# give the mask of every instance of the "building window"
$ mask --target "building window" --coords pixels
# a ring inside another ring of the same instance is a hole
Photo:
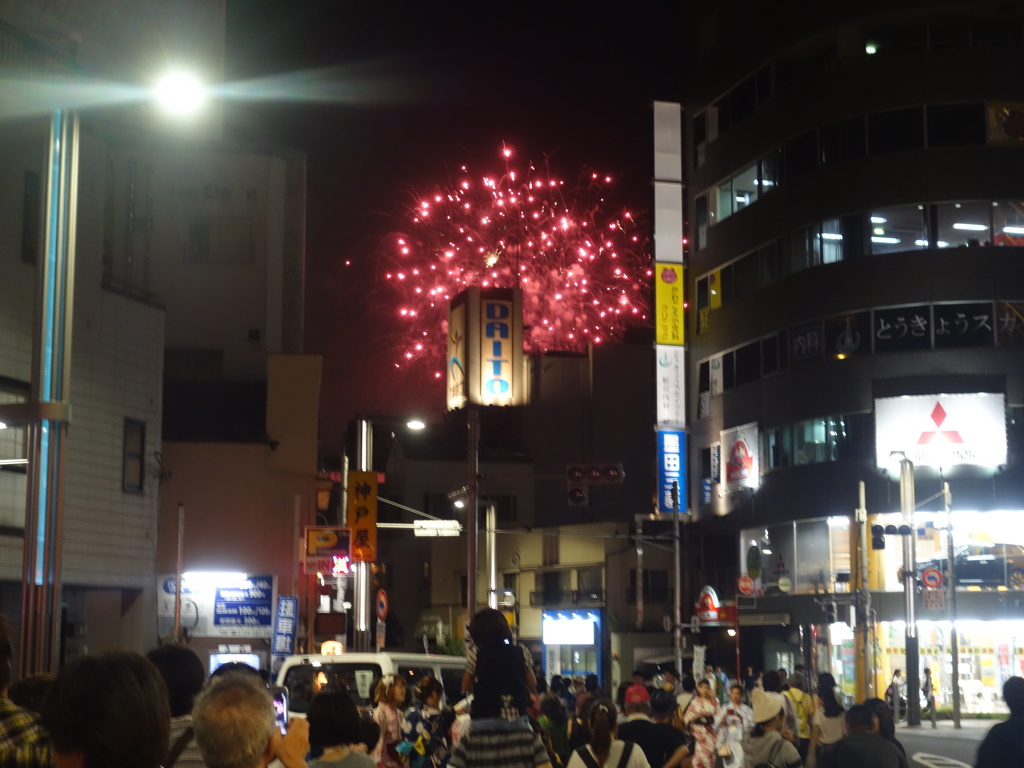
[[[932,148],[961,147],[968,146],[984,146],[986,141],[985,107],[983,103],[928,105],[926,111],[928,146]]]
[[[32,171],[25,171],[23,178],[22,240],[21,247],[22,260],[27,263],[36,263],[40,249],[40,242],[42,215],[41,208],[41,182],[39,173]]]
[[[961,203],[944,203],[935,205],[937,241],[939,247],[964,247],[992,244],[991,216],[995,206],[986,202],[963,202]]]
[[[558,565],[560,556],[559,547],[559,538],[556,534],[552,536],[542,536],[542,565],[547,566]]]
[[[145,423],[137,420],[126,418],[124,422],[123,463],[123,491],[131,493],[144,493],[145,451]]]
[[[26,428],[21,426],[11,426],[0,431],[0,530],[7,529],[19,530],[25,528],[27,477],[26,473],[28,460],[27,455]],[[30,384],[0,377],[0,404],[26,403],[30,396]]]
[[[653,570],[643,569],[643,596],[644,602],[666,604],[670,602],[671,592],[669,588],[668,570]],[[635,604],[637,593],[637,573],[636,569],[630,569],[629,590],[627,597],[628,604]]]
[[[910,205],[872,210],[869,217],[871,253],[876,254],[905,251],[929,247],[929,242],[924,205]],[[949,244],[940,239],[936,247],[943,247]]]
[[[871,155],[917,150],[924,149],[924,121],[921,107],[909,108],[869,114],[868,119],[868,133],[869,151]]]

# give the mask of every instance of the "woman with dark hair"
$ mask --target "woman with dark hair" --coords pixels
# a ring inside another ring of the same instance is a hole
[[[558,757],[560,763],[564,765],[570,753],[567,731],[567,716],[561,701],[553,692],[548,692],[541,698],[539,724],[541,728],[546,747]]]
[[[323,750],[320,757],[310,762],[308,768],[374,768],[376,762],[367,755],[352,750],[351,745],[359,741],[361,733],[360,717],[357,708],[347,693],[339,692],[322,692],[315,695],[310,702],[307,713],[310,745]]]
[[[809,768],[822,763],[823,757],[828,750],[845,735],[845,710],[836,696],[833,677],[825,673],[819,677],[819,684],[816,697],[820,705],[815,711],[812,717],[811,739],[807,762]],[[833,685],[829,686],[825,676],[832,679]]]
[[[879,722],[879,735],[891,743],[906,757],[906,751],[904,747],[895,737],[895,723],[892,716],[892,712],[886,702],[878,698],[873,698],[865,701],[864,705],[868,707],[877,718]]]
[[[651,768],[642,750],[631,742],[615,739],[617,724],[617,713],[614,703],[606,699],[598,699],[593,702],[589,718],[589,740],[587,744],[575,750],[569,758],[566,768]]]
[[[585,745],[589,742],[590,736],[589,723],[591,712],[596,700],[585,701],[580,709],[569,717],[567,723],[567,734],[569,750],[573,751]]]
[[[713,768],[715,761],[715,740],[714,722],[719,710],[718,702],[708,679],[702,679],[697,686],[698,696],[692,700],[684,715],[684,722],[694,739],[693,764],[694,768]]]
[[[402,729],[402,743],[399,747],[399,752],[408,756],[410,768],[445,768],[450,758],[450,742],[440,707],[441,700],[444,692],[442,683],[431,676],[425,676],[418,682],[414,692],[415,700],[413,706],[406,711]]]
[[[50,736],[51,758],[56,768],[159,768],[168,754],[170,713],[166,688],[155,666],[141,655],[124,652],[112,652],[103,655],[79,657],[62,669],[56,678],[42,706],[41,719]]]

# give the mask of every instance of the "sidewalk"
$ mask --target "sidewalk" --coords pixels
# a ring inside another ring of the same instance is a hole
[[[961,718],[961,729],[956,729],[952,720],[937,720],[937,727],[933,730],[930,719],[923,720],[920,726],[908,726],[904,721],[897,724],[897,737],[901,733],[908,733],[939,736],[953,736],[971,739],[981,740],[991,727],[1001,721],[997,720]]]

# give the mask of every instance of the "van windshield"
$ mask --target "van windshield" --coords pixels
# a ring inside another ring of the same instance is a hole
[[[340,662],[303,664],[290,667],[285,676],[284,685],[288,690],[290,711],[303,714],[307,712],[310,699],[317,693],[324,691],[347,691],[357,706],[364,709],[372,708],[374,690],[382,675],[380,664],[369,662]]]

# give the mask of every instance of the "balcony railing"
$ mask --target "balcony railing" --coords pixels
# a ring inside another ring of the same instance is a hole
[[[541,590],[530,592],[530,607],[554,608],[561,607],[599,607],[604,605],[604,592],[597,590]]]

